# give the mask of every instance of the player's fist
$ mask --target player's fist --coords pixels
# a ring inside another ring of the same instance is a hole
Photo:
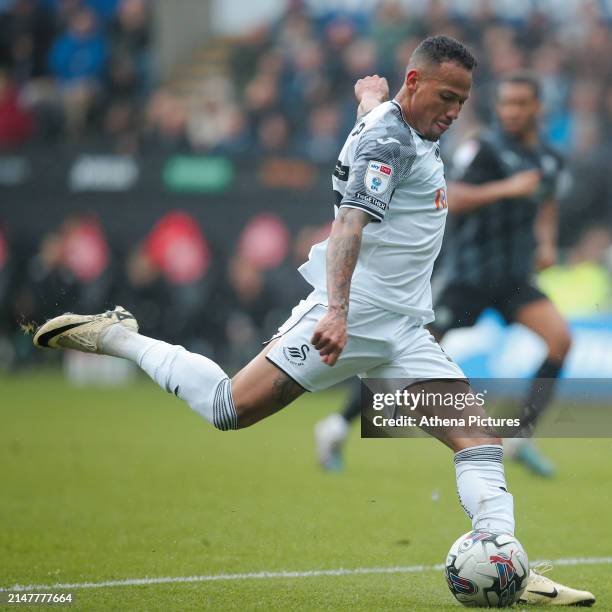
[[[358,103],[361,103],[365,97],[383,102],[389,99],[389,87],[386,78],[375,75],[371,75],[358,80],[355,84],[354,89],[356,98]]]
[[[319,321],[314,331],[311,342],[318,351],[321,357],[321,361],[329,366],[333,366],[336,362],[347,342],[347,330],[346,315],[333,310],[329,310]]]
[[[517,173],[504,180],[505,186],[506,197],[511,198],[519,198],[534,195],[540,186],[541,176],[540,172],[537,170],[525,170]]]

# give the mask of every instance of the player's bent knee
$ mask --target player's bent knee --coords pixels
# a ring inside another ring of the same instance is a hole
[[[236,410],[237,420],[237,429],[243,429],[252,426],[269,415],[276,411],[266,402],[262,402],[254,401],[253,398],[246,398],[239,395],[234,398],[234,405]]]
[[[565,333],[558,335],[555,339],[554,345],[551,351],[551,357],[556,360],[561,361],[565,359],[571,348],[572,343],[572,339],[569,331],[565,331]]]
[[[237,419],[237,429],[243,429],[256,423],[259,419],[256,418],[256,412],[252,404],[238,399],[234,398],[234,404],[236,409]]]
[[[572,338],[569,329],[564,326],[560,326],[555,332],[555,333],[544,336],[548,352],[548,358],[557,362],[561,362],[565,359],[571,348],[572,344]]]

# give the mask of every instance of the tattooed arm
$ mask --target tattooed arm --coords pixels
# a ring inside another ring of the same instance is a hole
[[[319,352],[323,362],[331,366],[335,364],[347,341],[347,320],[349,304],[350,284],[359,254],[363,229],[370,220],[370,216],[366,213],[355,208],[341,207],[333,225],[327,248],[326,266],[327,270],[328,312],[317,324],[311,342]]]
[[[372,76],[367,76],[357,81],[354,87],[355,95],[358,102],[357,119],[359,119],[368,112],[382,103],[389,99],[389,87],[386,78],[374,75]]]

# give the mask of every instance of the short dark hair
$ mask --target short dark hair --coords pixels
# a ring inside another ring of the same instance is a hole
[[[476,67],[477,62],[474,56],[468,48],[460,42],[451,37],[440,35],[426,38],[420,43],[414,51],[410,59],[410,64],[421,59],[431,62],[437,65],[447,62],[455,62],[471,72]]]
[[[532,90],[534,96],[538,101],[541,97],[541,85],[539,80],[535,73],[526,70],[522,70],[506,74],[498,79],[497,86],[497,90],[498,92],[501,85],[509,83],[514,84],[521,84],[529,86]]]

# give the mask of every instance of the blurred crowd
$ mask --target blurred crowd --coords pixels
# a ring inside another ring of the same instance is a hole
[[[612,2],[601,0],[523,0],[509,1],[463,0],[456,2],[437,0],[363,2],[354,12],[309,8],[320,3],[288,0],[284,13],[273,22],[257,27],[229,43],[228,61],[197,82],[189,95],[180,96],[169,86],[157,86],[151,61],[153,0],[0,0],[0,151],[27,142],[59,143],[71,140],[112,152],[135,153],[148,150],[253,157],[269,156],[296,157],[323,164],[332,162],[355,120],[354,81],[367,74],[387,75],[393,92],[400,87],[408,57],[422,38],[433,33],[447,33],[471,45],[478,59],[474,90],[460,120],[442,141],[447,160],[456,146],[479,127],[493,125],[492,88],[498,76],[524,67],[534,70],[541,78],[544,104],[543,131],[547,139],[566,156],[576,180],[563,209],[567,227],[581,226],[584,219],[609,223],[612,217],[612,173],[610,169],[612,131]],[[209,43],[228,46],[228,40]]]
[[[118,136],[118,124],[132,121],[151,91],[150,22],[147,0],[3,0],[0,4],[0,150],[13,148],[31,140],[43,143],[57,143],[67,138],[76,141],[91,137]]]
[[[157,221],[148,233],[123,248],[109,237],[100,219],[92,213],[70,215],[42,237],[34,252],[20,250],[20,245],[10,241],[0,225],[0,370],[36,359],[54,358],[58,355],[33,352],[30,338],[23,332],[62,312],[98,312],[122,303],[137,314],[142,331],[214,356],[229,369],[236,369],[260,350],[262,342],[269,338],[289,315],[293,307],[309,293],[309,287],[295,269],[306,260],[311,246],[328,236],[330,226],[305,226],[293,235],[281,218],[271,213],[256,213],[245,223],[232,250],[208,234],[195,217],[182,210],[171,210]]]
[[[379,73],[388,77],[393,91],[399,87],[409,55],[423,37],[437,32],[452,35],[472,46],[479,61],[473,98],[464,111],[463,129],[456,129],[445,139],[447,150],[478,124],[491,124],[491,86],[497,76],[521,68],[531,68],[541,76],[544,94],[544,124],[546,136],[565,153],[581,158],[612,140],[612,42],[610,3],[603,0],[545,0],[502,2],[482,0],[401,2],[397,0],[358,3],[359,11],[315,10],[304,0],[288,0],[285,12],[274,22],[259,26],[232,43],[226,67],[202,79],[190,96],[178,96],[171,88],[154,86],[151,57],[152,0],[0,0],[0,147],[12,146],[31,138],[98,137],[112,149],[132,151],[151,145],[188,151],[240,154],[263,153],[302,156],[315,161],[332,161],[354,119],[353,83],[365,74]]]
[[[149,232],[131,245],[122,247],[110,239],[100,219],[92,213],[72,214],[43,236],[34,252],[20,252],[20,244],[11,243],[0,226],[0,370],[32,362],[58,358],[57,353],[35,351],[26,332],[52,316],[67,312],[98,312],[122,303],[137,314],[142,332],[214,357],[230,371],[235,371],[261,350],[262,343],[273,335],[292,310],[312,290],[295,269],[306,260],[311,246],[327,237],[331,226],[305,226],[293,234],[280,217],[268,212],[255,213],[244,225],[231,249],[215,240],[195,217],[182,210],[171,210],[156,222]],[[559,264],[543,271],[539,277],[540,284],[565,315],[571,318],[612,316],[612,241],[606,227],[589,226]]]
[[[157,85],[152,60],[152,0],[0,0],[0,153],[31,142],[46,147],[67,141],[119,153],[155,151],[253,157],[295,157],[328,167],[355,120],[354,81],[367,74],[385,74],[393,91],[400,87],[408,58],[422,37],[436,33],[449,34],[471,45],[478,59],[474,90],[460,120],[442,142],[445,156],[478,127],[493,125],[492,92],[496,77],[523,67],[535,70],[541,79],[544,105],[543,134],[567,158],[574,182],[562,204],[561,241],[567,252],[563,265],[548,274],[549,291],[562,286],[569,272],[598,286],[603,306],[609,304],[612,201],[612,3],[601,0],[518,0],[514,2],[419,0],[352,3],[363,8],[352,12],[308,7],[323,4],[289,0],[282,16],[231,41],[226,61],[219,70],[202,79],[189,96],[179,96],[172,88]],[[119,252],[98,219],[85,215],[70,217],[41,239],[38,251],[19,258],[0,230],[0,363],[3,341],[16,319],[40,321],[62,310],[92,311],[124,301],[137,311],[146,331],[176,342],[203,344],[230,368],[252,354],[307,289],[294,269],[305,260],[310,245],[325,235],[326,228],[309,227],[293,236],[279,219],[262,213],[247,224],[231,258],[217,256],[214,236],[206,236],[196,219],[177,211],[169,213],[130,252]],[[16,341],[12,359],[27,351],[26,342]],[[254,210],[265,210],[265,202],[254,202]],[[577,295],[569,283],[566,296]]]

